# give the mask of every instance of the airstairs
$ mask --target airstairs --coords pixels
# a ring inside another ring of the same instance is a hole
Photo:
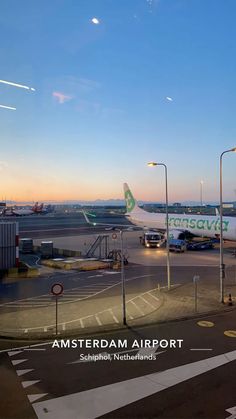
[[[87,250],[86,257],[97,257],[100,259],[105,259],[108,257],[109,251],[109,235],[98,235],[94,241]]]

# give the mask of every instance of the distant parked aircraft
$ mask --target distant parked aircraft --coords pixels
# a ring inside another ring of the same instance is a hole
[[[39,205],[37,201],[34,206],[30,209],[23,209],[9,208],[3,209],[1,215],[6,216],[25,216],[35,214],[43,214],[49,212],[51,212],[46,209],[48,208],[44,208],[44,204],[43,203]]]

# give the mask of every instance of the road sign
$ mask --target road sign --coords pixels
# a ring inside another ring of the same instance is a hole
[[[56,296],[58,296],[62,294],[63,292],[63,285],[59,283],[56,283],[52,285],[51,289],[51,293]]]

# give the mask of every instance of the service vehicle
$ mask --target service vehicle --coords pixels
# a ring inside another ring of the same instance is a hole
[[[154,231],[145,231],[141,237],[140,235],[140,243],[144,246],[148,248],[158,248],[162,246],[165,242],[164,236],[159,233]]]
[[[176,239],[172,239],[170,240],[169,241],[169,250],[172,251],[179,253],[182,253],[187,249],[185,240]]]

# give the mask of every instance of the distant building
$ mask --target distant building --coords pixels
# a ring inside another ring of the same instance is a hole
[[[181,207],[181,203],[177,202],[172,204],[174,205],[172,206],[177,207]]]

